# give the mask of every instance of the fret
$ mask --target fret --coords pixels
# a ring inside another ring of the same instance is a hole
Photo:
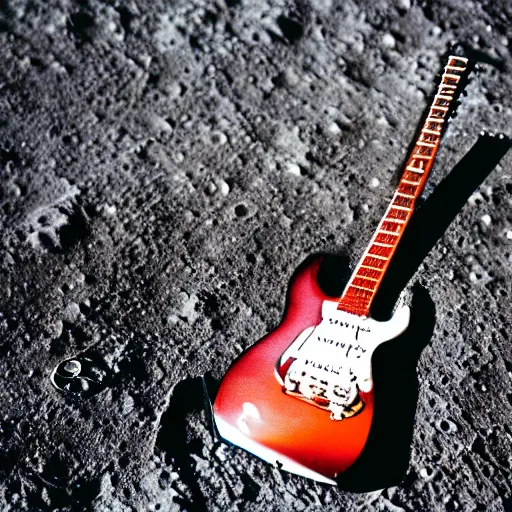
[[[381,269],[384,268],[379,264],[383,263],[381,258],[374,258],[374,255],[366,253],[363,260],[363,263],[365,263],[377,266]],[[370,260],[373,258],[374,261],[367,261],[365,260]]]
[[[425,172],[424,169],[417,167],[411,166],[407,166],[406,169],[408,171],[417,173],[422,174]]]
[[[457,71],[461,71],[461,72],[465,71],[466,68],[465,67],[461,67],[448,65],[444,67],[446,68],[444,69],[449,69]]]
[[[416,196],[414,195],[406,194],[398,192],[396,192],[396,195],[403,197],[415,199]]]
[[[436,147],[437,145],[438,144],[427,142],[421,141],[417,141],[416,144],[417,146],[428,147]]]
[[[399,224],[405,224],[408,222],[405,220],[398,219],[387,217],[385,217],[386,221],[387,222]]]
[[[385,261],[389,259],[390,258],[386,257],[376,254],[371,253],[367,253],[368,256],[376,258],[381,260],[385,260]]]
[[[404,183],[410,185],[417,185],[421,182],[414,182],[409,180],[403,179],[402,178],[401,183]]]
[[[412,155],[413,159],[431,160],[432,158],[432,156],[428,155],[416,154],[414,154]]]
[[[449,85],[445,84],[440,84],[437,95],[447,95],[447,97],[451,100],[453,99],[453,95],[454,91],[456,88],[456,86]],[[446,89],[448,90],[443,90]]]
[[[388,244],[377,242],[373,242],[373,245],[376,245],[382,247],[391,248],[395,246],[392,244]]]
[[[436,105],[435,104],[431,106],[431,111],[435,109],[436,110],[440,110],[446,112],[448,109],[448,107]]]
[[[439,118],[433,117],[435,118],[429,117],[427,117],[426,121],[429,122],[439,123],[443,123],[444,121],[444,119],[443,118]]]
[[[380,279],[375,278],[358,274],[356,274],[356,277],[359,279],[370,280],[376,282],[378,282]]]
[[[438,136],[440,141],[442,130],[442,124],[435,124],[434,125],[435,121],[427,121],[425,124],[425,129],[428,130],[440,132]]]
[[[360,268],[364,268],[376,271],[382,272],[382,269],[380,268],[375,267],[367,265],[359,265]]]
[[[394,205],[393,203],[392,207],[393,209],[397,209],[398,210],[411,212],[412,210],[412,208],[404,207],[406,206]]]
[[[372,282],[367,284],[372,284],[377,283],[381,280],[379,278],[362,275],[358,273],[354,276],[354,280],[352,281],[357,284],[361,284],[364,286],[365,283],[361,283],[358,281],[370,281]],[[357,282],[355,281],[358,280]]]
[[[443,88],[447,88],[452,91],[452,94],[457,88],[457,86],[455,85],[449,84],[445,84],[441,83],[439,87],[439,89]]]
[[[425,128],[423,128],[422,131],[424,133],[430,134],[438,136],[442,135],[440,131],[432,130]]]
[[[399,234],[399,233],[380,229],[379,232],[382,233],[389,235],[397,236],[398,238]]]
[[[443,100],[451,101],[453,98],[452,96],[448,96],[440,94],[438,94],[437,93],[436,98],[444,99]]]
[[[355,285],[353,284],[351,284],[350,287],[367,291],[372,292],[375,290],[373,289],[372,289]]]
[[[451,62],[453,60],[458,60],[466,64],[468,63],[468,58],[462,57],[463,56],[454,55],[450,55],[449,58],[449,62]]]
[[[382,269],[378,268],[364,268],[364,265],[361,265],[357,267],[357,273],[363,275],[367,277],[372,277],[378,279],[380,279],[382,271]]]

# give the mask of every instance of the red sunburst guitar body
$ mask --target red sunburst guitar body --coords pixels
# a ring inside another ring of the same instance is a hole
[[[350,279],[341,298],[335,299],[322,293],[317,277],[322,260],[318,258],[298,272],[290,285],[286,310],[281,324],[243,354],[231,367],[222,381],[213,406],[214,419],[221,437],[272,463],[277,463],[285,470],[326,483],[336,483],[337,476],[349,468],[360,455],[368,439],[373,417],[374,399],[371,365],[372,354],[380,344],[401,334],[409,324],[409,308],[403,304],[397,307],[391,319],[386,322],[378,322],[369,316],[370,306],[400,239],[414,209],[415,201],[423,188],[437,151],[448,107],[460,89],[460,80],[467,67],[467,59],[451,56],[435,98],[392,201]]]
[[[284,469],[320,480],[331,480],[336,474],[350,466],[357,458],[365,445],[371,425],[373,409],[373,391],[368,392],[364,398],[366,405],[365,409],[350,421],[334,423],[326,412],[307,403],[293,399],[284,393],[276,377],[276,363],[290,345],[306,328],[320,323],[323,301],[333,299],[323,294],[317,282],[317,273],[321,262],[319,258],[297,274],[290,287],[287,310],[279,327],[261,340],[236,361],[222,382],[214,406],[217,428],[223,437],[271,462],[279,461]]]

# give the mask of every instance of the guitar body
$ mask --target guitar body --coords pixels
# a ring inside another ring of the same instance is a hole
[[[338,350],[340,355],[336,360],[359,370],[349,371],[353,381],[358,383],[356,406],[328,410],[329,400],[313,396],[298,398],[299,390],[288,393],[287,387],[293,387],[285,375],[293,361],[298,361],[302,349],[311,361],[310,354],[323,351],[319,336],[312,335],[312,328],[326,322],[326,308],[335,312],[338,301],[324,294],[318,284],[317,275],[323,259],[318,258],[296,274],[288,293],[287,309],[280,325],[244,353],[231,367],[222,381],[213,407],[216,426],[222,437],[271,463],[276,463],[285,470],[327,483],[335,483],[336,476],[351,466],[362,452],[368,437],[373,417],[374,397],[371,375],[371,354],[380,343],[397,336],[406,329],[409,318],[409,309],[403,306],[389,322],[381,322],[340,311],[339,315],[348,315],[358,326],[346,323],[339,333],[329,330],[332,326],[325,326],[322,340],[330,342],[329,350]],[[329,369],[325,357],[332,361],[332,353],[325,352],[323,364],[317,372],[328,375]],[[355,359],[346,356],[346,347],[351,354],[363,354],[355,349],[364,345],[364,357]],[[348,411],[348,417],[333,419],[341,411]],[[301,387],[306,395],[309,384],[314,381],[309,380]],[[348,338],[341,348],[333,348],[343,338]]]

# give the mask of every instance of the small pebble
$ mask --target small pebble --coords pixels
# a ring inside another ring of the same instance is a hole
[[[210,181],[207,185],[205,189],[206,194],[211,196],[212,195],[216,192],[217,188],[216,184],[212,181]]]
[[[491,220],[492,221],[490,216],[486,214],[487,215],[482,216],[482,218],[481,219],[484,224],[488,226],[491,224]]]
[[[80,316],[80,309],[78,304],[74,302],[70,302],[67,306],[63,312],[63,320],[64,320],[72,324],[77,322]]]
[[[339,135],[342,131],[338,123],[337,123],[333,121],[329,126],[328,129],[329,133],[330,133],[333,135]]]
[[[382,43],[385,47],[390,48],[395,48],[396,44],[395,38],[390,34],[388,33],[389,34],[385,34],[382,38]]]
[[[223,181],[221,181],[220,186],[220,191],[222,195],[226,196],[230,192],[230,188],[227,182]]]
[[[115,216],[117,212],[116,206],[114,205],[106,205],[104,209],[105,213],[110,216]]]
[[[294,163],[288,163],[286,167],[286,170],[287,172],[296,176],[301,176],[300,168],[299,165],[298,165]]]

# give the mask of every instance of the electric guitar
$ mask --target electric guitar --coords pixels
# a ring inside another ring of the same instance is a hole
[[[373,353],[379,345],[400,335],[409,326],[410,312],[408,306],[400,304],[389,321],[380,322],[370,318],[370,308],[404,231],[413,213],[416,201],[424,187],[435,158],[448,117],[466,81],[468,70],[468,59],[457,56],[450,56],[421,131],[407,160],[404,171],[392,200],[339,299],[335,300],[322,292],[317,280],[321,259],[317,259],[298,273],[290,285],[287,308],[280,325],[244,353],[230,368],[221,382],[213,407],[215,424],[221,437],[288,471],[323,482],[335,484],[335,478],[351,466],[361,454],[368,437],[373,417],[374,399],[371,362]]]

